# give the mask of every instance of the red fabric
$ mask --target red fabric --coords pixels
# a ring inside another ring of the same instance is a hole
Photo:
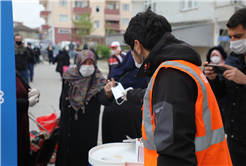
[[[17,126],[18,150],[18,159],[22,158],[23,157],[27,154],[30,153],[30,146],[29,139],[30,141],[29,134],[29,126],[27,112],[29,110],[17,110]],[[27,91],[20,79],[16,76],[16,93],[17,99],[28,99],[28,96]]]
[[[16,92],[17,98],[20,98],[25,99],[27,95],[27,92],[24,86],[18,77],[16,75]]]

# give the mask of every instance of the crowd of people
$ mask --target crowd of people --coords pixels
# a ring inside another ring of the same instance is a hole
[[[172,33],[172,27],[166,18],[153,12],[149,8],[144,12],[139,13],[131,19],[124,35],[124,41],[130,49],[127,53],[122,50],[119,42],[115,41],[110,44],[111,54],[108,59],[109,69],[107,81],[97,65],[98,56],[94,50],[85,45],[81,52],[73,47],[71,42],[69,46],[69,53],[65,48],[53,59],[53,48],[51,44],[47,48],[50,63],[57,63],[56,71],[60,73],[62,81],[62,90],[60,96],[60,120],[59,125],[60,129],[56,162],[56,166],[72,166],[81,165],[88,166],[88,151],[97,145],[100,108],[101,104],[105,106],[102,119],[102,143],[122,142],[128,136],[132,138],[142,138],[144,145],[144,166],[151,166],[215,165],[226,166],[246,166],[246,125],[245,121],[246,113],[246,8],[239,9],[231,17],[226,24],[230,41],[231,54],[227,55],[222,46],[215,46],[208,50],[206,62],[202,63],[200,55],[194,48],[184,41],[177,39]],[[33,106],[39,101],[40,91],[29,87],[28,82],[33,80],[33,68],[38,49],[32,51],[30,43],[27,48],[22,45],[21,35],[15,35],[16,77],[17,109],[18,137],[18,165],[27,165],[30,145],[28,145],[29,134],[27,112],[29,107]],[[112,89],[120,85],[125,89],[119,102]],[[70,58],[74,59],[74,65],[70,66]],[[199,66],[204,66],[203,72]],[[217,68],[223,71],[218,73]],[[62,68],[68,66],[66,70]]]

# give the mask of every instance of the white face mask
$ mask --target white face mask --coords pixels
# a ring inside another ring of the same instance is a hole
[[[230,41],[230,48],[234,53],[239,54],[246,54],[246,39],[243,39],[235,41]]]
[[[111,54],[115,55],[113,54],[117,53],[113,50],[111,50]]]
[[[86,77],[90,76],[94,73],[95,69],[94,65],[82,65],[79,70],[79,72],[80,72],[82,76]]]
[[[217,64],[221,61],[221,58],[218,56],[214,56],[209,59],[214,63]]]
[[[111,86],[111,90],[114,96],[115,100],[118,105],[121,105],[124,101],[123,99],[123,101],[119,103],[118,100],[119,99],[123,96],[122,92],[125,90],[120,82],[118,82],[114,81],[118,84],[117,85],[116,87]]]
[[[143,55],[142,58],[142,63],[140,64],[138,64],[133,55],[134,63],[135,61],[135,66],[138,68],[140,68],[143,63]],[[135,44],[133,49],[134,51],[133,50],[134,54],[136,52],[135,49]],[[140,56],[141,56],[141,55],[140,54]]]

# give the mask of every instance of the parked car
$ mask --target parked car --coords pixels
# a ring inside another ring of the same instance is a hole
[[[47,49],[49,45],[50,44],[44,44],[41,49],[40,52],[41,50],[41,54],[44,60],[46,61],[50,60],[48,58],[48,53]],[[53,53],[53,57],[54,57],[60,52],[58,51],[63,49],[58,45],[53,45],[54,48]]]

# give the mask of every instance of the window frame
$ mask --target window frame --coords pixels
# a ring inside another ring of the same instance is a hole
[[[122,25],[128,25],[130,20],[129,18],[122,18]],[[127,24],[126,22],[127,19]],[[125,23],[124,24],[124,22],[125,22]]]
[[[130,4],[122,4],[122,11],[126,11],[130,11]],[[128,10],[126,10],[126,6],[128,6],[127,9]]]
[[[198,0],[182,0],[181,3],[181,11],[184,11],[196,9],[198,8]],[[191,6],[189,6],[189,4],[191,1]]]
[[[100,7],[99,5],[96,5],[95,8],[96,13],[100,13]],[[97,7],[99,10],[99,11],[97,11]]]
[[[64,14],[59,14],[59,22],[68,22],[68,15]],[[65,21],[61,20],[64,19]],[[65,19],[66,16],[66,20]],[[63,18],[62,19],[62,17],[63,17]]]
[[[156,1],[154,0],[145,0],[144,4],[145,10],[150,6],[151,6],[151,10],[154,12],[156,12]]]
[[[67,7],[68,5],[68,1],[66,0],[59,0],[59,6],[62,7]]]
[[[71,34],[71,29],[58,29],[58,34]],[[61,31],[65,31],[64,30],[69,32],[67,33],[61,33]]]

